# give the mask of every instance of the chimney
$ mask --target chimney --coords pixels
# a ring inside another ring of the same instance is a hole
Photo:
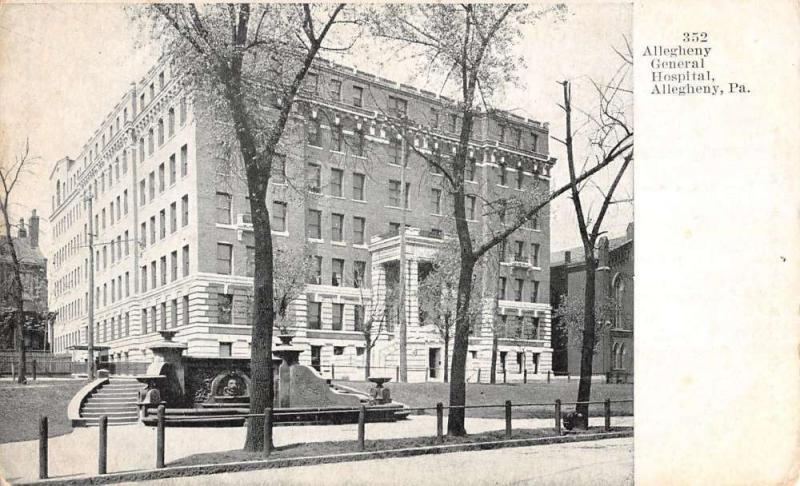
[[[24,218],[20,218],[18,233],[18,237],[21,239],[27,239],[27,231],[25,227],[25,222]]]
[[[565,251],[564,254],[564,262],[568,264],[571,263],[571,252],[569,251]]]
[[[29,239],[31,247],[36,248],[38,247],[39,233],[39,218],[36,212],[36,209],[33,209],[31,215],[29,219]]]

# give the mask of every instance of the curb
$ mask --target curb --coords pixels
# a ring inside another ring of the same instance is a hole
[[[633,437],[633,430],[537,438],[515,439],[471,443],[427,446],[379,451],[345,453],[320,456],[309,456],[279,459],[269,459],[252,461],[170,467],[166,468],[114,473],[96,476],[53,479],[16,483],[27,485],[91,485],[152,480],[224,473],[324,464],[360,461],[378,459],[397,458],[446,453],[472,451],[578,442]]]

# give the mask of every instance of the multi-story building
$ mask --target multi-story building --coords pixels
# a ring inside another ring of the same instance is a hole
[[[24,332],[24,341],[27,350],[48,350],[51,343],[49,339],[52,335],[51,322],[48,306],[47,262],[39,246],[39,217],[33,209],[26,228],[25,219],[20,219],[17,228],[18,234],[12,240],[19,264],[23,290],[23,309],[26,319],[26,328]],[[7,244],[4,224],[0,233],[0,322],[10,324],[17,311],[17,304],[11,291],[13,275],[13,258]],[[18,345],[15,335],[15,328],[11,325],[4,325],[0,334],[0,350],[17,349]]]
[[[602,314],[593,361],[593,374],[606,374],[610,380],[632,381],[634,366],[634,240],[634,224],[630,222],[624,234],[613,238],[601,237],[598,243],[599,266],[595,273],[596,299]],[[564,299],[574,295],[582,303],[586,280],[584,252],[582,246],[555,253],[551,257],[551,302],[556,310]],[[581,350],[580,333],[568,324],[560,325],[557,317],[552,334],[553,368],[554,373],[580,375]]]
[[[61,159],[52,171],[54,240],[60,243],[52,261],[52,304],[60,310],[55,340],[57,350],[86,343],[89,261],[86,245],[90,217],[95,234],[95,342],[110,361],[149,361],[148,345],[161,339],[156,330],[175,327],[189,357],[249,357],[252,307],[253,233],[246,187],[219,129],[199,98],[191,96],[163,62],[132,86],[75,158]],[[456,106],[451,100],[359,71],[320,61],[309,75],[285,133],[267,192],[275,248],[308,247],[316,274],[288,308],[294,343],[307,347],[300,360],[325,370],[334,363],[338,373],[356,376],[364,362],[365,341],[361,328],[366,313],[379,307],[399,268],[401,243],[405,250],[405,301],[409,380],[442,379],[443,341],[432,325],[420,322],[416,292],[419,274],[446,236],[450,200],[442,175],[431,169],[421,154],[437,152],[445,158],[455,149],[460,122]],[[493,329],[500,327],[499,352],[501,366],[512,372],[546,373],[551,364],[549,285],[549,218],[546,213],[508,238],[496,283],[499,299],[487,299],[484,326],[479,322],[470,338],[470,379],[475,379],[479,367],[488,381]],[[487,234],[505,213],[490,210],[486,202],[548,189],[552,159],[548,157],[548,125],[499,112],[478,115],[469,154],[467,212],[473,234]],[[388,321],[371,354],[374,374],[393,374],[399,362],[398,326]],[[265,93],[266,104],[278,107],[282,101]],[[505,326],[488,325],[498,312]],[[86,212],[89,192],[93,203],[92,215]]]

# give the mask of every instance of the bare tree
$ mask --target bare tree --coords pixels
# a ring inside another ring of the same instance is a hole
[[[600,101],[596,111],[584,111],[588,125],[593,128],[588,135],[589,145],[587,159],[593,158],[597,165],[607,165],[620,161],[613,180],[605,191],[596,182],[592,185],[601,193],[602,203],[596,215],[584,210],[584,203],[581,198],[581,191],[589,185],[582,182],[577,175],[575,156],[576,151],[572,119],[574,106],[572,102],[571,83],[567,81],[562,82],[564,103],[562,107],[565,113],[566,131],[563,142],[566,147],[570,182],[570,194],[576,214],[584,253],[585,288],[583,306],[583,323],[580,376],[576,411],[584,417],[578,427],[588,428],[588,404],[591,394],[591,381],[598,323],[595,276],[598,269],[597,239],[603,234],[602,224],[610,206],[616,203],[614,195],[627,169],[634,159],[633,128],[625,116],[632,92],[625,87],[632,64],[632,55],[629,44],[626,54],[619,53],[624,62],[607,84],[592,83]]]
[[[16,308],[14,314],[17,343],[19,350],[19,357],[18,362],[19,372],[17,382],[24,385],[27,381],[25,374],[26,356],[24,334],[25,336],[24,292],[21,274],[20,261],[12,238],[11,207],[11,195],[15,188],[23,171],[31,163],[32,159],[27,138],[24,147],[19,155],[15,156],[14,161],[9,163],[3,163],[0,167],[0,184],[2,184],[2,193],[0,193],[0,211],[3,217],[6,236],[4,244],[11,256],[11,267],[12,273],[10,291],[11,300]]]
[[[245,450],[263,450],[263,410],[274,402],[273,373],[271,363],[273,324],[275,316],[274,265],[269,211],[265,199],[273,168],[290,115],[306,75],[320,52],[328,48],[338,49],[342,46],[327,46],[326,39],[337,24],[353,24],[344,17],[345,4],[312,5],[308,4],[152,4],[137,12],[152,21],[154,32],[173,62],[195,90],[196,99],[204,101],[216,124],[238,150],[245,172],[254,230],[255,261],[254,288],[255,311],[253,320],[251,358],[252,383],[250,412],[256,416],[249,419]],[[274,96],[271,103],[266,101],[269,92]]]
[[[402,128],[399,133],[406,141],[406,145],[443,175],[448,192],[453,196],[453,213],[459,245],[460,266],[456,297],[456,314],[449,403],[452,407],[448,421],[448,436],[466,435],[463,406],[466,400],[466,365],[470,325],[469,314],[473,275],[481,258],[532,219],[555,198],[568,191],[573,185],[582,183],[607,166],[612,161],[602,160],[566,185],[549,192],[541,186],[525,192],[515,200],[504,198],[483,202],[490,207],[504,200],[513,211],[513,215],[504,224],[493,227],[482,241],[475,242],[468,224],[465,201],[467,195],[477,197],[465,183],[467,171],[472,167],[469,161],[469,144],[477,114],[495,111],[489,104],[496,88],[514,80],[514,71],[524,62],[511,54],[513,45],[521,36],[521,27],[551,13],[559,16],[565,9],[561,4],[535,12],[525,5],[439,4],[390,5],[376,13],[371,23],[374,35],[411,47],[429,70],[437,72],[455,88],[460,125],[452,157],[436,151],[429,155],[415,146],[414,139],[420,132]]]
[[[396,312],[399,300],[398,289],[388,289],[382,306],[379,305],[377,295],[368,296],[361,280],[355,283],[359,289],[359,305],[356,312],[361,314],[356,316],[355,330],[361,333],[364,339],[365,349],[364,380],[368,380],[371,375],[371,369],[372,351],[384,330],[388,330],[389,316]],[[356,276],[357,280],[364,277]]]

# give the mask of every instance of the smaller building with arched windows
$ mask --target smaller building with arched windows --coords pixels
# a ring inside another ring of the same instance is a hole
[[[598,321],[597,338],[592,369],[594,375],[605,375],[612,381],[632,381],[634,368],[634,243],[634,225],[630,222],[624,235],[612,238],[600,237],[596,251],[600,262],[595,277]],[[585,259],[583,249],[579,247],[564,251],[554,252],[551,256],[551,302],[554,313],[564,302],[583,303],[585,287]],[[563,321],[555,315],[552,330],[553,370],[556,374],[580,375],[581,347],[581,336],[578,328]]]

